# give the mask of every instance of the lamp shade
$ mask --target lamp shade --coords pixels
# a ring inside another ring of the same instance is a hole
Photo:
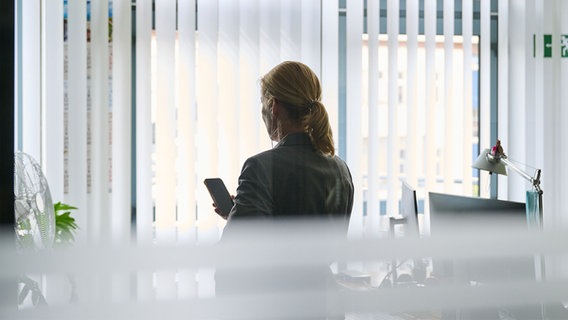
[[[491,158],[487,155],[490,153],[490,149],[486,149],[481,152],[479,156],[474,162],[472,166],[474,168],[487,171],[492,172],[503,175],[507,175],[506,167],[504,163],[503,163],[497,158]]]

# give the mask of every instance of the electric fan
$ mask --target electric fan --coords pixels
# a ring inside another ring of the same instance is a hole
[[[55,230],[55,216],[53,203],[49,187],[46,179],[39,165],[32,157],[25,153],[21,152],[15,152],[15,173],[14,178],[15,206],[15,216],[16,220],[15,227],[17,241],[19,249],[42,249],[51,248],[54,242]]]

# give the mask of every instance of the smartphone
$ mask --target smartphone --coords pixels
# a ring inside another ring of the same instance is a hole
[[[224,218],[227,218],[231,209],[233,205],[233,200],[230,195],[223,181],[219,178],[206,178],[204,182],[216,206],[219,210],[219,214]]]

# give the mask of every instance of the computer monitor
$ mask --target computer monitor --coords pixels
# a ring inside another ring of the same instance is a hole
[[[417,203],[416,190],[409,184],[405,181],[402,182],[400,209],[400,214],[404,219],[404,237],[420,237],[420,228]],[[422,257],[412,257],[412,266],[410,272],[412,281],[422,284],[425,280],[427,271],[426,269],[427,265],[425,261]]]
[[[400,214],[405,220],[405,235],[412,236],[419,236],[418,212],[416,196],[416,192],[407,182],[403,181],[402,184],[402,188],[400,208]]]
[[[441,193],[429,192],[430,226],[430,233],[445,231],[460,231],[466,228],[473,230],[480,227],[486,230],[494,228],[511,230],[512,228],[527,229],[525,204],[520,202],[509,201],[476,197],[471,197],[447,194]]]
[[[472,232],[481,237],[490,229],[506,232],[511,231],[528,230],[526,216],[525,203],[474,197],[470,197],[431,192],[429,192],[429,210],[430,232],[432,236],[446,232],[453,233]],[[469,283],[486,284],[513,281],[535,280],[535,261],[533,256],[509,256],[503,258],[497,257],[462,259],[433,259],[432,264],[432,275],[440,281],[454,283]],[[540,306],[536,304],[523,306],[506,306],[500,309],[482,310],[454,310],[444,314],[443,319],[456,319],[455,314],[472,314],[465,319],[481,319],[480,314],[494,314],[497,320],[497,314],[505,310],[510,314],[515,314],[514,319],[538,319],[540,311]]]

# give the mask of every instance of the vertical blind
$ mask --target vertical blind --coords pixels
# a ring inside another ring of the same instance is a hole
[[[72,1],[45,12],[41,30],[47,37],[64,39],[60,46],[35,48],[65,66],[63,81],[44,59],[44,86],[54,86],[54,90],[45,89],[42,107],[48,117],[59,119],[58,131],[33,132],[41,121],[25,112],[23,133],[44,137],[37,147],[25,139],[23,150],[37,150],[47,162],[46,172],[55,187],[54,196],[80,208],[78,220],[86,240],[97,242],[106,239],[122,242],[134,235],[141,243],[216,242],[225,223],[212,213],[211,202],[201,182],[205,177],[222,176],[230,190],[235,190],[241,163],[249,156],[271,147],[260,117],[258,78],[282,60],[298,60],[307,63],[320,76],[336,142],[351,169],[356,189],[350,236],[377,235],[379,214],[397,215],[401,179],[422,191],[442,191],[470,195],[475,193],[470,166],[473,148],[480,142],[473,129],[473,69],[488,78],[488,61],[478,61],[478,41],[473,36],[473,1],[462,1],[460,35],[456,34],[454,1],[443,1],[443,8],[431,1],[425,2],[421,19],[419,0],[400,2],[362,1],[348,1],[343,8],[338,1],[172,1],[137,1],[135,7],[128,1]],[[481,32],[488,32],[489,1],[481,1]],[[487,82],[481,82],[481,116],[489,113]],[[65,19],[65,29],[53,21],[55,15]],[[437,28],[439,11],[443,17],[442,33]],[[345,65],[345,78],[340,78],[339,66]],[[136,24],[132,24],[131,10],[135,10]],[[340,34],[340,23],[345,23],[345,34]],[[64,96],[65,102],[47,98]],[[489,50],[485,41],[479,50]],[[24,86],[23,91],[40,90]]]
[[[76,218],[78,224],[82,230],[89,230],[88,217],[96,218],[102,211],[92,213],[87,206],[87,177],[88,173],[87,158],[87,106],[88,102],[87,85],[87,42],[86,33],[87,27],[86,2],[80,1],[70,1],[67,6],[67,23],[66,30],[67,36],[65,56],[60,59],[66,59],[65,87],[66,104],[64,105],[66,109],[64,114],[66,134],[59,139],[64,140],[66,165],[63,173],[65,180],[65,190],[64,201],[78,208],[83,208]],[[79,233],[79,240],[84,241],[93,235],[88,231]],[[103,211],[111,209],[102,207]]]
[[[129,1],[85,0],[64,2],[66,6],[20,1],[21,41],[19,88],[22,92],[17,107],[18,148],[42,160],[55,202],[62,201],[78,207],[79,241],[127,241],[132,237],[142,244],[213,243],[219,239],[224,221],[215,215],[202,181],[208,177],[221,176],[231,191],[236,189],[240,166],[247,157],[272,147],[260,117],[258,78],[282,60],[298,60],[310,65],[322,81],[324,102],[330,115],[336,145],[351,168],[356,191],[349,233],[351,237],[376,236],[379,214],[397,215],[401,180],[406,180],[418,190],[419,197],[425,200],[428,191],[487,196],[487,176],[480,175],[480,183],[469,165],[480,148],[490,147],[491,73],[496,71],[491,63],[491,0],[400,1],[350,0],[342,7],[339,1],[299,0],[292,1],[230,0],[204,1],[147,0]],[[507,1],[498,1],[499,92],[507,92],[513,78],[508,51],[511,31]],[[499,94],[499,136],[506,146],[516,141],[507,125],[514,108],[507,95]],[[565,146],[564,139],[544,144],[547,134],[542,116],[536,128],[544,133],[532,143],[556,147]],[[548,99],[539,83],[532,99],[538,106]],[[545,168],[559,168],[560,161],[530,158]],[[536,70],[549,68],[539,60],[529,61],[528,54],[521,59]],[[559,0],[538,11],[552,12],[551,5],[567,10]],[[474,36],[474,16],[479,15],[479,36]],[[139,294],[151,294],[147,286],[139,285]],[[506,193],[507,179],[499,182],[501,193]],[[534,17],[537,27],[545,23],[542,15]],[[519,9],[527,16],[533,14],[530,6]],[[562,85],[566,73],[560,73],[556,85]],[[166,284],[175,275],[163,274]],[[187,287],[184,292],[194,292],[195,288]],[[562,120],[566,114],[555,111]],[[150,275],[139,275],[149,281]]]
[[[345,84],[345,100],[346,105],[345,112],[346,150],[345,159],[350,168],[355,188],[353,211],[350,223],[349,234],[350,237],[361,237],[363,233],[363,182],[362,143],[362,87],[362,47],[361,40],[363,33],[363,1],[347,1],[345,10],[346,18],[345,63],[346,67]]]

